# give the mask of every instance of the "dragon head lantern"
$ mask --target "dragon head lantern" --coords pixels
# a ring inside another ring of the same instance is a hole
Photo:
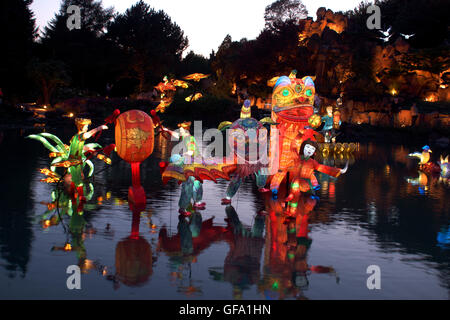
[[[292,124],[305,126],[308,122],[308,119],[313,115],[314,111],[313,107],[315,94],[315,88],[313,78],[309,76],[304,77],[301,79],[284,76],[280,76],[277,80],[274,86],[272,97],[272,119],[277,122],[282,122],[286,124]]]

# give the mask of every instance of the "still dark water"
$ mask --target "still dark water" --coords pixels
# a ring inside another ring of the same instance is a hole
[[[228,208],[219,204],[227,186],[227,181],[204,182],[205,210],[195,214],[191,224],[178,218],[178,199],[181,189],[175,182],[162,186],[158,163],[169,156],[170,147],[158,140],[153,155],[141,165],[141,179],[147,195],[147,209],[134,219],[134,223],[139,223],[140,239],[129,239],[134,218],[126,201],[131,179],[130,166],[114,155],[112,167],[106,169],[98,160],[95,164],[97,173],[92,181],[95,194],[85,207],[84,215],[78,222],[65,216],[62,223],[45,228],[41,222],[51,198],[52,186],[39,181],[43,176],[38,169],[49,165],[48,151],[38,142],[23,138],[34,131],[21,130],[4,130],[0,137],[1,170],[0,199],[0,299],[322,299],[450,299],[450,244],[445,244],[450,232],[450,187],[435,178],[419,175],[415,161],[407,159],[407,153],[418,150],[421,146],[412,147],[369,144],[360,146],[360,151],[351,159],[348,172],[337,180],[318,175],[321,186],[318,204],[306,208],[309,225],[308,240],[297,243],[295,223],[286,224],[276,212],[280,204],[259,194],[252,179],[247,180]],[[67,290],[68,265],[78,265],[82,268],[81,290]],[[381,290],[368,290],[366,283],[369,276],[366,272],[369,265],[378,265],[381,271]],[[57,132],[65,143],[71,138],[73,127]],[[104,132],[101,143],[112,142],[112,132]],[[72,243],[72,251],[57,250],[67,243]],[[262,208],[274,213],[263,216],[256,215]],[[337,165],[343,167],[346,161],[337,159]],[[335,159],[326,159],[326,164],[333,164]]]

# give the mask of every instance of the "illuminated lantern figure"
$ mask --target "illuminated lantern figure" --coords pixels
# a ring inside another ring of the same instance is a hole
[[[440,157],[439,165],[441,170],[441,176],[443,179],[447,179],[450,178],[450,164],[448,161],[448,154],[446,158]]]
[[[116,152],[122,159],[131,164],[132,174],[132,186],[129,190],[129,200],[135,204],[145,202],[145,193],[140,183],[140,164],[152,154],[154,146],[154,126],[151,117],[145,112],[138,110],[131,110],[117,116],[115,130]]]
[[[275,130],[271,130],[271,145],[270,149],[271,159],[271,167],[278,171],[272,178],[270,188],[275,195],[281,183],[284,179],[287,173],[289,168],[293,166],[295,160],[298,156],[298,152],[292,148],[293,143],[300,145],[303,139],[302,136],[310,118],[314,112],[313,103],[314,105],[315,89],[314,83],[312,77],[307,76],[300,79],[297,78],[293,77],[282,76],[276,79],[273,90],[272,97],[272,119],[276,124]],[[275,79],[271,79],[272,83]]]
[[[313,173],[316,171],[335,177],[346,172],[348,167],[348,161],[344,169],[341,169],[320,164],[312,158],[318,148],[317,143],[308,139],[302,143],[300,150],[301,158],[297,160],[292,171],[293,175],[291,186],[290,193],[286,199],[288,206],[287,215],[294,214],[298,205],[299,198],[301,193],[312,192],[314,195],[314,192],[319,186],[317,179]]]
[[[253,118],[240,118],[231,124],[229,128],[228,143],[231,148],[237,164],[235,173],[226,191],[226,197],[222,199],[222,204],[230,204],[232,198],[237,192],[244,178],[255,173],[256,183],[260,192],[269,191],[264,188],[267,180],[267,174],[265,174],[267,168],[263,168],[265,163],[267,151],[267,130],[261,122]]]
[[[326,109],[327,114],[326,115],[322,117],[322,121],[324,124],[322,131],[324,134],[326,143],[330,143],[333,135],[334,135],[333,128],[334,128],[334,124],[333,107],[329,105]]]
[[[434,163],[430,161],[432,151],[428,145],[426,145],[421,149],[424,150],[420,153],[421,152],[416,152],[408,154],[409,157],[415,157],[420,159],[419,166],[419,170],[429,173],[435,173],[437,174],[441,172],[441,169],[439,165]]]
[[[251,116],[251,104],[250,100],[246,99],[241,109],[240,118],[242,119],[246,118],[250,118]]]
[[[428,163],[430,159],[432,151],[428,145],[426,145],[421,149],[424,151],[420,152],[422,153],[418,152],[411,153],[407,156],[411,157],[415,157],[420,159],[419,165],[424,165]]]
[[[441,162],[437,163],[435,163],[430,161],[432,152],[429,146],[425,146],[422,148],[422,152],[415,152],[408,154],[408,157],[420,158],[419,166],[419,170],[431,174],[440,174],[442,170],[442,168],[441,163],[445,163],[445,160],[443,160],[441,155]],[[444,171],[446,166],[447,165],[444,165]]]
[[[195,74],[191,74],[183,78],[187,80],[192,80],[196,82],[198,82],[202,79],[209,77],[209,75],[207,75],[200,73],[193,73]]]
[[[65,176],[66,187],[70,186],[69,194],[72,198],[73,205],[77,207],[77,210],[81,215],[83,203],[87,200],[84,195],[83,180],[84,177],[83,170],[86,164],[90,167],[88,177],[92,175],[94,168],[92,163],[88,158],[96,153],[98,158],[110,164],[112,160],[97,152],[105,149],[96,149],[101,147],[98,143],[85,144],[85,141],[104,129],[109,129],[106,125],[100,126],[88,132],[88,128],[91,123],[91,119],[76,118],[75,123],[78,129],[77,134],[74,135],[70,141],[70,146],[63,144],[59,138],[54,135],[46,133],[42,133],[28,136],[30,138],[41,141],[51,152],[49,156],[56,159],[52,161],[50,170],[45,168],[39,171],[49,177],[40,181],[51,183],[58,182],[62,179],[56,172],[56,168],[59,167],[67,168],[69,174]],[[47,138],[56,143],[56,147],[50,144]]]
[[[204,96],[200,93],[195,93],[197,94],[193,94],[185,98],[185,101],[189,102],[196,101],[203,97]]]
[[[309,125],[314,129],[318,128],[321,124],[322,120],[319,114],[313,114],[308,120]]]
[[[78,130],[77,134],[73,136],[70,142],[69,153],[69,161],[73,162],[73,165],[70,166],[68,170],[71,175],[73,186],[77,189],[76,191],[78,195],[82,201],[85,199],[83,193],[82,168],[83,169],[82,163],[83,161],[84,147],[85,141],[101,130],[108,129],[106,125],[101,126],[88,132],[88,128],[91,123],[91,119],[77,118],[75,121]]]
[[[85,144],[85,141],[102,130],[109,128],[105,125],[87,132],[87,128],[91,122],[87,119],[77,118],[75,121],[79,132],[70,140],[70,146],[66,145],[55,135],[48,133],[33,134],[26,137],[40,141],[45,147],[51,151],[48,157],[54,158],[51,163],[50,169],[43,168],[39,170],[49,178],[40,180],[49,183],[56,183],[60,181],[61,177],[56,171],[57,167],[69,168],[69,175],[66,175],[65,180],[70,184],[74,180],[76,185],[80,185],[83,174],[83,169],[87,164],[90,169],[88,175],[89,178],[94,171],[94,167],[92,163],[89,159],[93,154],[97,154],[97,158],[102,159],[106,164],[111,164],[111,160],[102,154],[97,153],[100,151],[106,152],[111,146],[101,149],[100,145],[96,143]],[[56,144],[52,146],[48,139]],[[72,172],[75,175],[72,180]]]
[[[166,129],[164,130],[170,133],[173,137],[177,139],[181,138],[184,145],[185,154],[181,155],[177,154],[172,155],[170,162],[182,172],[185,165],[189,165],[193,163],[192,159],[198,160],[201,155],[195,139],[190,133],[191,122],[185,122],[178,124],[179,132],[180,133]],[[205,203],[201,201],[203,196],[203,189],[202,182],[194,176],[189,176],[182,180],[180,199],[179,200],[179,213],[187,216],[192,213],[186,209],[191,205],[191,200],[194,201],[193,207],[201,210],[205,209]],[[180,176],[184,177],[180,172]]]
[[[339,129],[340,126],[342,122],[341,123],[340,117],[341,119],[340,111],[336,110],[333,114],[333,128],[335,129]]]

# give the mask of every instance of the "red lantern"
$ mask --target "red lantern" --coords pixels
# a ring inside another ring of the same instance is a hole
[[[115,134],[116,148],[117,154],[124,160],[131,164],[132,172],[132,186],[129,190],[129,200],[135,211],[143,210],[146,201],[144,189],[140,186],[140,163],[152,154],[154,146],[154,127],[152,119],[149,115],[142,111],[138,110],[130,110],[118,116],[116,120]]]
[[[152,154],[154,146],[154,128],[152,118],[146,113],[139,110],[131,110],[119,115],[116,121],[115,136],[116,146],[116,150],[119,156],[124,160],[130,163],[137,162],[139,163],[143,161]]]

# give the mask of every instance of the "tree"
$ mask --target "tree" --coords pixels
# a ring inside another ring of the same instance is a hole
[[[1,41],[0,60],[0,86],[5,94],[6,98],[14,96],[24,96],[28,90],[25,67],[30,59],[34,40],[37,34],[37,29],[35,26],[35,20],[32,12],[29,7],[32,3],[32,0],[2,0],[0,3],[0,37]]]
[[[265,12],[264,17],[265,21],[265,25],[269,30],[278,29],[280,25],[285,23],[292,22],[296,23],[298,20],[306,18],[308,14],[308,12],[304,4],[299,0],[277,0],[265,8]]]
[[[202,73],[207,74],[211,73],[211,69],[210,65],[209,60],[202,55],[195,54],[193,51],[190,51],[181,62],[179,69],[179,75],[186,75],[194,73]]]
[[[68,7],[72,5],[80,7],[81,15],[81,27],[80,31],[83,32],[91,33],[98,37],[104,32],[107,24],[114,16],[114,8],[112,7],[104,9],[101,1],[87,0],[62,0],[59,12],[55,16],[44,30],[44,38],[51,38],[55,37],[60,33],[65,33],[66,35],[71,32],[67,27],[67,20],[69,16],[67,12]]]
[[[181,59],[182,54],[188,45],[188,41],[180,27],[172,21],[170,17],[162,10],[157,11],[142,1],[139,1],[123,14],[119,14],[108,27],[108,39],[120,47],[127,56],[128,63],[124,65],[123,77],[128,78],[134,78],[139,80],[139,91],[143,91],[145,83],[150,79],[153,80],[160,79],[163,74],[176,68]]]
[[[35,80],[37,84],[40,88],[42,95],[42,100],[44,104],[50,104],[52,95],[57,87],[63,86],[69,84],[69,76],[67,75],[66,66],[60,61],[53,60],[41,61],[35,58],[29,62],[30,63],[28,67],[30,76]]]
[[[113,46],[108,46],[107,42],[104,38],[104,31],[106,30],[107,24],[114,16],[113,8],[103,8],[101,1],[87,0],[62,0],[59,11],[45,28],[40,51],[40,57],[42,58],[62,61],[69,68],[72,78],[72,84],[76,87],[85,89],[86,88],[96,91],[102,90],[109,79],[106,77],[114,67],[114,59],[116,56]],[[71,5],[76,5],[80,7],[81,15],[81,29],[74,29],[70,30],[67,26],[67,20],[69,16],[66,9]]]

